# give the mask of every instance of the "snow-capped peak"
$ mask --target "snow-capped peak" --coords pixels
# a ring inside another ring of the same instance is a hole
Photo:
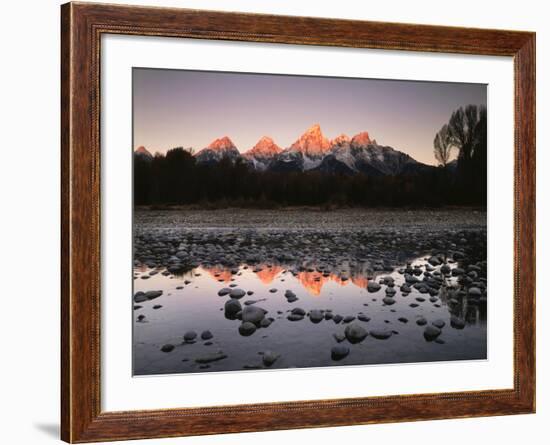
[[[373,140],[370,139],[369,133],[366,131],[358,134],[353,137],[351,141],[352,146],[359,147],[363,147],[369,145],[373,145]]]
[[[324,155],[328,150],[329,152],[331,146],[329,141],[323,134],[319,124],[316,124],[311,127],[291,145],[290,150],[294,151],[298,151],[310,157],[316,157]]]
[[[263,136],[252,148],[244,154],[249,156],[264,157],[271,157],[279,154],[282,150],[273,140],[273,139],[267,136]]]
[[[225,136],[224,137],[216,139],[208,145],[207,149],[219,151],[225,151],[229,150],[236,149],[236,147],[229,137]]]

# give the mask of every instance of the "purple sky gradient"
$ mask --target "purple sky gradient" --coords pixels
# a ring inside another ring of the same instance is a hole
[[[176,146],[192,147],[198,151],[215,139],[228,135],[241,152],[248,150],[264,135],[270,136],[282,148],[288,147],[311,125],[319,123],[325,136],[331,139],[343,133],[351,137],[364,130],[381,145],[389,145],[408,154],[419,161],[430,164],[436,164],[433,154],[433,141],[435,133],[447,122],[453,110],[468,104],[486,105],[487,95],[486,84],[477,84],[358,79],[212,72],[134,68],[133,77],[134,149],[142,145],[152,152],[164,152]]]

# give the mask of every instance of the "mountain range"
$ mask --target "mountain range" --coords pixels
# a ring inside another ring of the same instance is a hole
[[[367,132],[361,132],[351,138],[343,134],[331,140],[324,136],[319,125],[315,124],[297,139],[290,147],[283,149],[276,144],[272,138],[264,136],[249,150],[241,154],[228,136],[217,139],[194,155],[198,163],[213,165],[224,159],[234,162],[241,160],[257,170],[264,171],[289,172],[314,171],[349,174],[362,173],[374,176],[409,174],[421,173],[436,168],[417,161],[405,153],[388,146],[379,145]],[[144,147],[139,147],[134,154],[145,159],[152,159],[152,154]]]

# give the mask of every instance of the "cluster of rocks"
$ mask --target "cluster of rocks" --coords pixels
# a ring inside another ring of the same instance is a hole
[[[146,230],[137,228],[134,240],[134,258],[136,266],[145,265],[156,270],[163,269],[165,274],[181,274],[200,265],[207,267],[222,267],[236,272],[242,263],[261,268],[266,264],[290,264],[290,270],[295,273],[313,268],[324,274],[337,272],[344,281],[352,274],[373,274],[385,271],[392,271],[399,265],[426,252],[445,252],[454,256],[465,255],[466,246],[477,245],[486,238],[486,230],[447,230],[442,232],[420,231],[402,232],[393,230],[375,231],[365,229],[328,231],[323,229],[272,230],[268,229],[218,230],[190,230],[182,229]],[[434,256],[434,264],[439,256]]]
[[[152,268],[143,278],[159,273],[166,275],[178,275],[200,266],[220,267],[238,277],[243,266],[258,272],[277,264],[293,275],[306,271],[327,277],[336,273],[343,282],[359,275],[367,278],[366,292],[392,311],[398,297],[411,295],[409,306],[414,309],[430,304],[436,307],[446,306],[450,313],[449,320],[438,319],[428,320],[420,311],[413,322],[419,327],[419,338],[443,345],[445,328],[464,329],[477,308],[484,308],[487,298],[486,229],[482,228],[431,230],[424,226],[420,229],[407,228],[407,231],[362,229],[342,230],[335,228],[330,230],[303,228],[279,230],[264,228],[197,230],[170,227],[161,229],[139,228],[135,231],[134,248],[135,265]],[[335,361],[344,360],[353,350],[354,346],[370,338],[377,340],[388,340],[399,332],[386,328],[366,329],[371,318],[368,313],[338,314],[329,308],[308,310],[297,306],[289,308],[286,314],[273,317],[257,303],[267,299],[242,300],[254,293],[232,284],[217,291],[219,296],[227,299],[223,305],[223,314],[228,319],[238,321],[237,330],[241,336],[251,336],[258,330],[267,328],[278,318],[284,318],[289,322],[308,320],[314,324],[330,321],[336,325],[346,325],[342,332],[333,333],[336,344],[331,347],[330,356]],[[133,297],[134,308],[141,309],[140,304],[162,296],[162,291],[137,292]],[[195,358],[195,362],[203,367],[227,357],[221,350]],[[299,301],[296,292],[272,288],[270,299],[284,297],[289,305]],[[262,356],[262,366],[272,366],[280,356],[267,350]],[[198,334],[192,330],[183,336],[183,344],[197,342]],[[422,264],[409,264],[410,260],[428,254]],[[199,337],[208,342],[212,337],[211,331],[203,331]],[[177,345],[166,344],[161,347],[162,352],[172,352]],[[396,320],[405,325],[410,320],[402,316]],[[395,271],[402,264],[397,271],[399,275],[390,276],[384,273]],[[139,314],[137,320],[144,321],[144,314]]]

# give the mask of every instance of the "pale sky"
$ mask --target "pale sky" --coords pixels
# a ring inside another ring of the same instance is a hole
[[[282,148],[288,147],[311,125],[319,123],[325,136],[331,139],[343,133],[351,137],[365,130],[382,145],[387,145],[404,152],[421,162],[436,164],[433,154],[433,140],[436,133],[458,107],[470,104],[487,105],[486,84],[428,82],[254,74],[135,68],[133,75],[134,149],[142,145],[152,152],[164,152],[176,146],[191,147],[198,151],[217,138],[228,135],[241,152],[248,150],[264,135],[269,136]]]

